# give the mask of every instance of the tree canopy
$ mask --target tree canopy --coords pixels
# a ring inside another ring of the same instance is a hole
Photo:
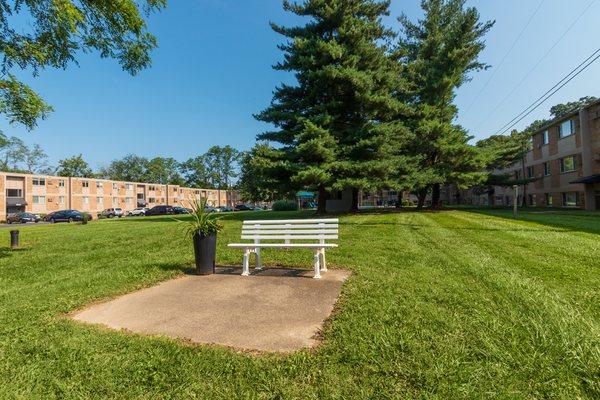
[[[79,177],[90,178],[94,176],[93,172],[89,165],[83,158],[82,154],[64,159],[60,160],[58,163],[58,167],[55,173],[59,176],[70,177]]]
[[[52,109],[36,92],[17,78],[14,73],[15,70],[31,71],[35,76],[42,70],[48,68],[66,69],[71,63],[76,63],[78,53],[96,51],[103,58],[115,58],[124,70],[133,75],[150,65],[150,51],[158,45],[155,37],[148,32],[144,16],[165,6],[167,0],[139,0],[99,1],[65,0],[58,1],[44,0],[13,1],[0,0],[0,51],[2,55],[0,86],[0,112],[12,123],[20,123],[32,130],[40,118],[44,118]]]

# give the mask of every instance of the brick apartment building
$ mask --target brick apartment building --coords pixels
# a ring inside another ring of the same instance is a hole
[[[138,207],[152,207],[156,205],[189,206],[189,201],[195,198],[206,198],[209,206],[233,206],[238,199],[237,194],[233,191],[191,188],[183,187],[176,185],[164,185],[148,183],[127,182],[90,178],[63,177],[0,172],[0,220],[5,220],[8,214],[21,211],[25,211],[43,214],[58,210],[71,209],[88,212],[93,216],[107,208],[122,208],[125,212]]]
[[[600,210],[600,100],[586,107],[563,116],[547,124],[532,135],[532,149],[521,162],[517,162],[507,170],[493,172],[496,174],[508,174],[517,179],[534,179],[525,186],[519,186],[519,203],[522,204],[523,196],[527,205],[546,207],[571,207],[589,210]],[[475,189],[461,190],[451,187],[444,188],[442,200],[450,204],[497,205],[511,205],[513,196],[513,188],[497,186],[487,191],[479,191]]]

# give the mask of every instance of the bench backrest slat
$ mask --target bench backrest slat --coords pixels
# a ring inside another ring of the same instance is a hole
[[[295,240],[317,240],[322,244],[327,239],[338,239],[338,235],[339,219],[300,219],[298,220],[249,220],[243,222],[242,233],[241,238],[254,240],[257,244],[262,240],[282,240],[286,243],[290,243]]]

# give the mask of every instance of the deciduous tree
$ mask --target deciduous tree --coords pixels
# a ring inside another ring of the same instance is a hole
[[[58,176],[73,177],[79,177],[90,178],[94,176],[93,172],[88,163],[83,159],[82,154],[68,158],[59,161],[58,166],[56,173]]]
[[[162,8],[166,5],[166,0],[139,0],[99,1],[65,0],[58,1],[46,0],[34,0],[22,1],[0,0],[0,51],[2,55],[0,86],[0,112],[12,123],[21,123],[31,130],[36,124],[37,120],[46,116],[52,109],[39,95],[15,76],[15,70],[31,71],[35,77],[41,69],[52,68],[66,69],[71,63],[76,63],[77,56],[83,52],[97,51],[102,58],[115,58],[124,70],[134,75],[150,65],[150,52],[157,44],[156,39],[147,30],[144,15]]]

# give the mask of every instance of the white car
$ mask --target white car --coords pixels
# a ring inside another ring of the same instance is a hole
[[[143,207],[137,207],[139,208],[135,208],[135,209],[128,212],[128,216],[145,216],[145,214],[148,209],[149,208]]]

